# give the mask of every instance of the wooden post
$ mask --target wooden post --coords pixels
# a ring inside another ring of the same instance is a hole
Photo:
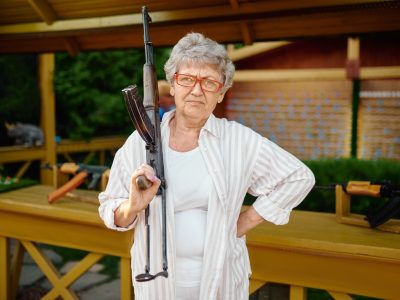
[[[10,284],[10,279],[9,272],[10,264],[9,241],[7,237],[1,235],[0,238],[0,299],[9,299],[10,295],[11,295]]]
[[[48,163],[52,165],[56,164],[57,158],[56,153],[55,130],[55,96],[53,82],[55,63],[55,56],[53,52],[48,54],[39,54],[39,68],[41,103],[41,126],[44,132],[45,144],[45,156],[41,163]],[[53,185],[53,180],[51,170],[41,169],[41,183],[47,185]]]
[[[357,38],[348,38],[348,46],[346,68],[347,78],[352,80],[353,84],[352,103],[352,119],[351,142],[351,157],[357,157],[358,126],[359,97],[360,89],[360,40]]]

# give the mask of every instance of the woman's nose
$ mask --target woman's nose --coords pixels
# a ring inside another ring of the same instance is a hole
[[[200,81],[197,81],[193,87],[192,90],[192,94],[196,94],[196,95],[204,93],[203,92],[201,86]]]

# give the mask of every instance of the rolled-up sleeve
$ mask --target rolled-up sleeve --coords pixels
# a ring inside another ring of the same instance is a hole
[[[122,159],[121,149],[116,153],[110,173],[109,180],[105,191],[99,194],[99,199],[100,203],[99,212],[100,217],[108,228],[120,231],[126,231],[132,229],[136,224],[136,220],[131,224],[127,227],[120,227],[115,225],[114,214],[115,210],[127,199],[129,195],[129,191],[130,175],[127,171]]]
[[[278,225],[282,225],[288,223],[290,214],[293,208],[300,204],[312,188],[315,183],[315,179],[313,174],[310,169],[294,156],[265,138],[258,152],[251,179],[249,193],[257,198],[253,205],[256,211],[266,220]]]

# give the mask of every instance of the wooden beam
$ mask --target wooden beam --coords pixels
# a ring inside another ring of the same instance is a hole
[[[360,78],[363,79],[381,79],[400,78],[400,66],[389,66],[385,67],[362,67],[360,70]]]
[[[348,38],[347,47],[348,45],[347,52],[346,68],[347,78],[350,79],[359,79],[360,75],[360,42],[359,38]]]
[[[8,147],[0,147],[0,163],[7,163],[24,161],[31,160],[35,160],[44,159],[45,155],[45,152],[44,147],[29,147],[31,148],[19,146],[10,146]]]
[[[320,69],[308,69],[272,70],[271,69],[265,70],[237,70],[234,77],[234,81],[240,82],[263,81],[301,80],[346,80],[346,70],[341,68],[322,68]],[[393,66],[391,67],[365,67],[360,69],[360,79],[383,79],[400,78],[400,66]]]
[[[360,39],[358,38],[348,38],[347,47],[347,59],[351,60],[354,59],[359,59],[360,57]]]
[[[228,48],[228,54],[232,61],[236,61],[262,53],[290,44],[290,42],[286,41],[278,41],[276,42],[263,42],[255,43],[250,46],[246,46],[242,48],[237,49],[231,48],[233,47]]]
[[[366,0],[362,1],[352,0],[328,0],[324,1],[312,0],[310,1],[273,1],[251,2],[242,3],[238,8],[234,8],[230,5],[207,6],[207,7],[185,9],[166,11],[156,11],[150,13],[153,24],[162,23],[173,23],[178,24],[184,22],[191,23],[199,21],[203,22],[210,20],[228,21],[240,18],[248,20],[252,19],[252,15],[258,15],[262,13],[274,13],[287,10],[291,11],[296,10],[313,8],[313,9],[325,7],[344,5],[342,6],[364,3],[378,3],[381,1],[375,0]],[[51,26],[43,23],[31,23],[0,26],[0,34],[8,34],[65,31],[91,29],[107,28],[137,25],[142,25],[142,18],[141,14],[129,14],[125,15],[121,15],[91,18],[65,20],[55,21]]]
[[[232,9],[236,10],[239,9],[239,5],[238,0],[230,0],[230,4],[232,8]]]
[[[68,53],[72,56],[76,56],[81,51],[80,46],[76,38],[72,37],[69,37],[65,38],[65,43]]]
[[[55,12],[49,3],[45,0],[27,0],[28,2],[35,11],[40,17],[47,25],[51,25],[57,18],[57,16]]]
[[[254,39],[250,23],[246,22],[240,22],[240,26],[241,32],[243,38],[243,42],[245,45],[249,45],[253,44]]]
[[[43,54],[39,55],[39,75],[41,99],[41,126],[44,132],[45,144],[45,157],[42,163],[48,163],[53,166],[57,161],[56,152],[55,131],[55,97],[53,81],[55,65],[55,56],[53,52],[52,54]],[[41,172],[41,183],[47,185],[52,185],[52,181],[53,179],[51,171],[42,169]]]
[[[329,69],[303,69],[281,70],[244,70],[236,71],[234,78],[234,81],[243,82],[266,81],[278,81],[301,80],[346,80],[345,68],[331,68]]]

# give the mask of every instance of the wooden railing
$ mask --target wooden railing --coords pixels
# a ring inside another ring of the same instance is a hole
[[[115,136],[111,137],[107,137],[95,138],[89,141],[78,141],[64,140],[56,145],[56,155],[60,154],[64,156],[65,160],[70,161],[74,161],[70,154],[77,153],[88,153],[85,158],[80,162],[87,163],[94,155],[99,154],[99,164],[105,164],[106,151],[110,151],[115,152],[118,148],[122,146],[127,137],[123,136]],[[10,147],[0,147],[0,163],[5,164],[9,163],[22,162],[22,164],[17,172],[14,176],[19,178],[23,176],[33,161],[39,160],[43,163],[47,163],[46,158],[46,146],[37,147],[8,146]],[[48,170],[41,170],[41,183],[51,185],[53,181],[46,178],[53,178],[50,176],[44,176],[44,172],[52,172]]]

